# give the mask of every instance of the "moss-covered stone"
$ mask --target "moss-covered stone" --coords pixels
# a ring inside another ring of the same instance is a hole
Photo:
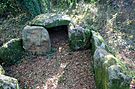
[[[0,64],[0,75],[4,75],[5,73],[5,72],[2,66]]]
[[[91,44],[92,42],[92,48],[94,64],[94,68],[96,84],[99,89],[130,89],[130,84],[132,77],[133,79],[132,71],[129,71],[125,64],[119,59],[118,59],[114,56],[112,51],[110,47],[107,45],[102,37],[98,32],[92,31],[92,39]]]
[[[90,47],[90,41],[91,31],[89,29],[85,29],[81,27],[76,27],[72,29],[69,29],[68,33],[69,37],[69,44],[71,49],[74,50],[82,49],[86,49]]]
[[[94,61],[94,68],[95,76],[96,84],[99,89],[129,89],[130,87],[130,83],[132,78],[128,76],[126,75],[128,74],[124,74],[124,70],[126,70],[126,69],[122,67],[126,66],[117,60],[120,60],[118,59],[111,54],[106,51],[105,49],[98,47],[95,52],[93,57]]]
[[[119,65],[113,65],[108,68],[109,78],[109,89],[130,89],[130,83],[132,79],[132,78],[124,74],[122,70]]]
[[[20,39],[13,39],[3,45],[0,49],[0,58],[1,62],[4,62],[6,64],[14,64],[15,63],[19,60],[20,60],[24,52],[24,50],[22,44],[22,40]]]
[[[94,59],[94,68],[95,76],[96,84],[99,89],[109,89],[109,76],[107,68],[112,65],[117,63],[116,62],[116,61],[111,54],[110,54],[105,50],[101,48],[97,48],[95,52],[93,57]]]
[[[17,79],[9,77],[4,75],[0,75],[0,89],[19,89],[19,87]]]
[[[111,48],[107,45],[103,38],[100,34],[100,33],[94,31],[90,31],[92,32],[92,43],[91,41],[92,45],[92,52],[94,53],[97,48],[100,47],[106,50],[111,53],[112,53],[112,52]]]
[[[71,21],[71,19],[66,15],[52,13],[48,13],[46,14],[42,14],[35,17],[29,24],[29,25],[36,26],[42,26],[46,28],[50,28],[64,25],[69,25],[69,24]]]

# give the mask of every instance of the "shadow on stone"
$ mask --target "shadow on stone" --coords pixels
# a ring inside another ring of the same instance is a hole
[[[60,46],[63,44],[60,45],[60,42],[65,43],[69,42],[68,41],[68,26],[66,25],[61,25],[63,26],[59,26],[50,28],[47,29],[50,36],[50,37],[52,48],[55,47],[56,49],[59,45]],[[55,44],[58,44],[56,48],[56,45]]]

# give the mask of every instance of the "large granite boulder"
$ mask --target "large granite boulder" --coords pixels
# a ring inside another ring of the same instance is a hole
[[[4,75],[5,73],[5,72],[2,66],[0,64],[0,75]]]
[[[70,25],[68,24],[72,21],[71,20],[67,15],[57,14],[52,13],[48,13],[46,14],[42,14],[35,17],[29,24],[29,25],[36,26],[42,26],[46,28],[50,28],[59,26],[64,25]]]
[[[0,46],[0,62],[2,62],[6,64],[13,64],[20,60],[23,55],[24,51],[23,47],[22,46],[22,40],[18,38],[14,38],[16,39],[13,39],[4,44],[1,48]]]
[[[0,75],[0,89],[19,89],[19,87],[17,79],[9,77],[4,75]]]
[[[23,30],[22,32],[23,46],[24,49],[30,52],[38,54],[43,54],[49,51],[50,51],[51,47],[51,44],[49,34],[47,30],[43,27],[39,26],[26,26]]]
[[[76,27],[72,29],[71,27],[68,31],[69,41],[70,48],[73,50],[84,49],[86,49],[90,47],[90,39],[91,33],[90,29],[85,29],[79,26]]]
[[[106,51],[105,49],[98,47],[95,52],[93,57],[94,61],[94,68],[95,76],[96,84],[99,89],[129,89],[130,85],[131,77],[127,76],[127,74],[124,74],[124,69],[126,68],[120,68],[122,67],[126,66],[125,65],[121,63],[119,63],[119,59],[118,59],[111,54]]]

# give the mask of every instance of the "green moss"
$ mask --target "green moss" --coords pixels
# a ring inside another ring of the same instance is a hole
[[[20,39],[13,39],[3,45],[0,49],[0,57],[1,61],[5,63],[6,64],[13,64],[20,60],[24,52],[24,50],[22,46],[22,40]]]
[[[130,85],[125,85],[127,84],[123,85],[125,84],[121,85],[122,81],[123,82],[121,78],[121,80],[119,79],[116,79],[112,80],[112,83],[109,89],[130,89],[130,86],[129,88]]]
[[[84,34],[82,31],[81,34],[77,35],[77,33],[76,32],[72,33],[71,34],[70,38],[69,39],[69,44],[71,49],[74,50],[82,49],[86,49],[90,47],[90,43],[91,31],[89,29],[85,29]]]
[[[70,38],[69,42],[70,48],[74,50],[79,49],[84,47],[84,40],[83,36],[75,36],[76,33],[73,33]]]
[[[130,89],[130,83],[126,83],[123,81],[126,81],[122,78],[124,77],[120,77],[117,79],[109,80],[108,68],[107,70],[107,68],[103,66],[104,67],[101,67],[95,68],[95,77],[96,85],[98,88],[99,89]]]
[[[94,69],[95,71],[95,77],[96,85],[98,88],[99,89],[109,89],[109,79],[107,69],[106,71],[105,67],[99,67]]]
[[[115,58],[112,54],[108,53],[105,49],[99,48],[97,48],[95,52],[93,57],[94,59],[94,66],[95,76],[96,84],[99,89],[129,89],[130,82],[131,78],[128,74],[125,74],[125,70],[127,70],[125,66],[119,59]]]
[[[93,31],[92,32],[92,43],[91,41],[92,45],[92,51],[93,55],[95,51],[98,47],[104,48],[107,52],[114,54],[114,53],[111,48],[107,45],[103,38],[100,34],[100,33]]]

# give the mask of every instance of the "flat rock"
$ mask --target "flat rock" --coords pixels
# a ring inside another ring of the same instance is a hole
[[[29,25],[36,26],[42,26],[46,28],[50,28],[59,26],[64,25],[69,25],[69,24],[71,21],[70,17],[66,16],[68,15],[56,14],[52,13],[48,13],[46,14],[42,14],[35,17],[29,24]]]

